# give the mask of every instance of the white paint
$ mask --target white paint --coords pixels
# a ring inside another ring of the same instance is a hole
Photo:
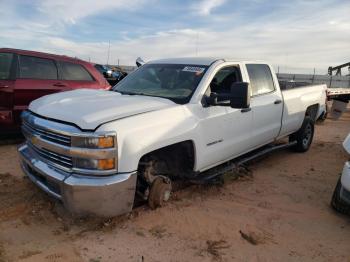
[[[127,96],[112,92],[89,90],[80,90],[56,94],[44,97],[32,102],[29,109],[38,114],[51,118],[73,123],[84,129],[94,129],[98,127],[97,131],[113,131],[117,132],[118,148],[118,172],[129,172],[137,169],[140,158],[144,155],[157,149],[176,143],[189,140],[193,142],[195,149],[195,171],[202,171],[236,157],[268,143],[279,137],[285,136],[298,130],[302,124],[307,106],[315,104],[324,105],[326,96],[326,86],[314,86],[285,91],[281,93],[277,79],[273,69],[272,73],[276,89],[274,92],[252,98],[250,112],[242,113],[240,109],[233,109],[229,107],[217,106],[203,107],[201,102],[215,73],[225,66],[239,66],[241,70],[243,81],[249,82],[249,78],[245,67],[246,63],[263,63],[256,62],[230,61],[223,59],[202,59],[211,65],[204,75],[189,103],[180,106],[166,99],[142,96]],[[164,63],[197,64],[201,59],[187,59],[163,60]],[[283,104],[274,105],[276,99],[284,100]],[[154,61],[155,64],[163,61]]]
[[[343,187],[349,191],[350,191],[350,161],[349,161],[345,163],[342,174],[341,179],[341,183]],[[343,143],[343,146],[345,150],[346,150],[349,155],[350,153],[350,134],[349,134]]]

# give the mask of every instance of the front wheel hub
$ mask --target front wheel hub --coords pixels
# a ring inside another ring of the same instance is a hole
[[[163,206],[165,202],[166,202],[170,199],[172,188],[171,182],[169,178],[158,176],[160,177],[156,177],[152,183],[151,187],[149,192],[148,201],[149,206],[153,209]]]

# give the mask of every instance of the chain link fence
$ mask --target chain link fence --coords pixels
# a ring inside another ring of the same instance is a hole
[[[285,82],[305,83],[317,85],[318,84],[326,84],[328,88],[350,88],[350,75],[346,76],[340,76],[332,75],[334,76],[327,75],[323,75],[301,74],[296,74],[278,73],[277,75],[279,80]]]

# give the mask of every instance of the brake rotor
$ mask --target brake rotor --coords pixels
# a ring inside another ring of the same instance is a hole
[[[164,203],[168,201],[170,198],[171,193],[172,189],[171,182],[169,178],[159,176],[155,178],[152,184],[149,192],[148,201],[148,205],[149,205],[151,209],[155,209],[164,205]]]

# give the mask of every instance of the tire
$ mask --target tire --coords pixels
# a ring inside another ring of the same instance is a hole
[[[327,119],[328,113],[327,112],[323,112],[321,116],[320,116],[318,120],[319,122],[323,122]]]
[[[290,136],[289,139],[290,142],[296,141],[297,143],[292,149],[297,152],[304,152],[308,151],[311,145],[313,139],[314,133],[314,122],[309,116],[305,116],[303,123],[300,129],[295,133]]]
[[[349,204],[341,199],[340,195],[341,187],[342,189],[341,180],[339,177],[339,179],[333,194],[331,202],[331,206],[338,212],[344,214],[350,214],[350,204]]]

